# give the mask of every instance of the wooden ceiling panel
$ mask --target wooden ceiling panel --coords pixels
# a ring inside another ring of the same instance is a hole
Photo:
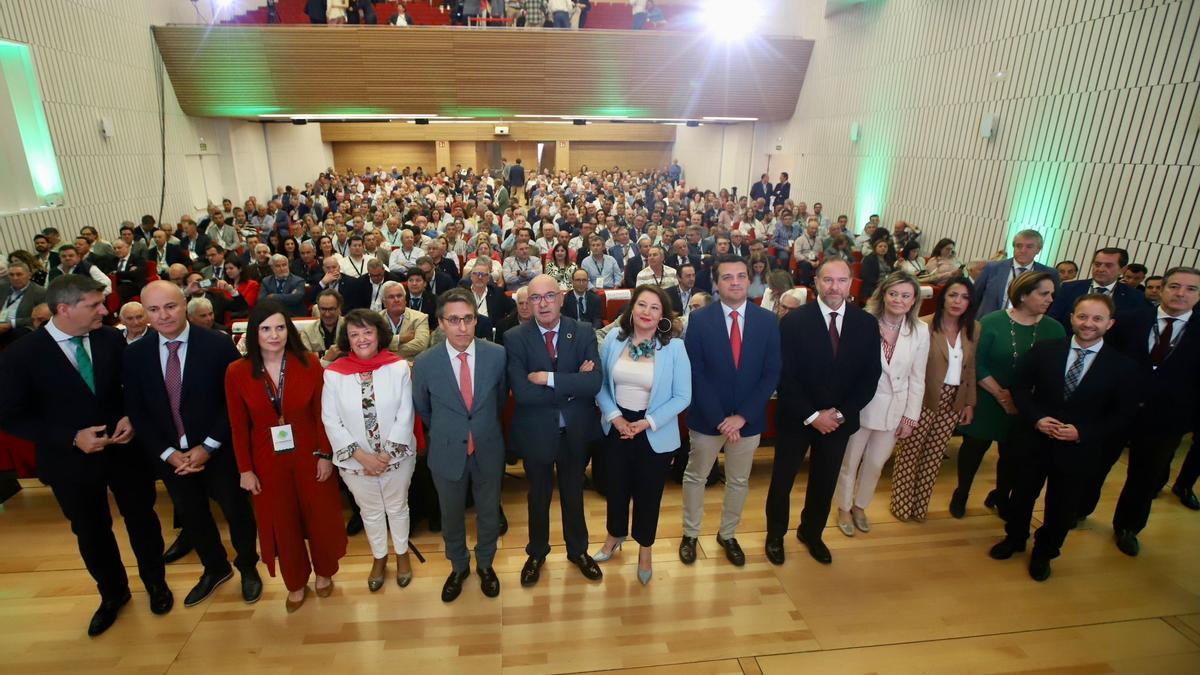
[[[749,117],[765,120],[785,120],[793,114],[813,47],[813,41],[790,38],[754,38],[738,43],[715,42],[703,34],[650,31],[518,31],[417,27],[401,31],[379,26],[345,27],[288,25],[154,27],[155,37],[182,109],[190,115],[253,118],[261,114],[416,114],[502,118],[520,114],[609,115],[649,118]]]

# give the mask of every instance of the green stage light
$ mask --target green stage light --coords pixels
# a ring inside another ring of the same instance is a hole
[[[0,69],[7,87],[24,153],[35,193],[44,204],[61,203],[63,195],[63,185],[33,65],[29,46],[0,39]]]

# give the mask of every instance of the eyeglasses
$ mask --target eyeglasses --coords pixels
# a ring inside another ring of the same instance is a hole
[[[535,304],[540,304],[544,302],[551,302],[557,299],[558,293],[553,291],[545,294],[534,294],[528,296],[528,302]]]
[[[442,321],[444,321],[452,326],[463,327],[471,325],[476,322],[476,315],[471,315],[467,316],[452,316],[454,317],[446,316],[442,317]]]

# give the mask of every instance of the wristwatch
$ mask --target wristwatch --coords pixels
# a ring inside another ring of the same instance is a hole
[[[834,409],[835,417],[836,421],[840,424],[844,423],[845,419],[844,415],[839,411],[841,410]]]

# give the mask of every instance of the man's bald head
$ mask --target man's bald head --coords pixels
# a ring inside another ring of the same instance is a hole
[[[141,292],[140,300],[149,319],[150,326],[160,334],[169,339],[175,339],[186,328],[186,302],[182,288],[169,281],[158,280],[150,283]]]

